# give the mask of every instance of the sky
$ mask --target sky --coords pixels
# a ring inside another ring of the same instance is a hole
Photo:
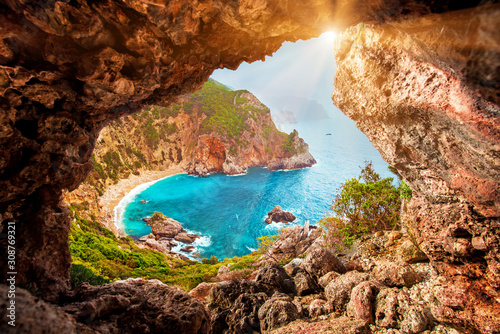
[[[278,102],[278,97],[291,96],[308,98],[322,104],[332,118],[338,117],[343,114],[334,106],[330,97],[334,87],[333,82],[336,68],[333,49],[335,34],[328,31],[317,38],[305,41],[285,42],[280,49],[271,56],[267,56],[264,62],[258,61],[251,63],[242,63],[237,70],[221,69],[214,72],[211,77],[216,80],[235,89],[247,89],[270,108],[273,113],[283,109],[282,102]]]

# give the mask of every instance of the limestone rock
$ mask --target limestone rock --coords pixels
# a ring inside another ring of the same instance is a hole
[[[321,287],[326,288],[326,287],[330,282],[342,274],[339,273],[334,271],[332,271],[319,278],[318,283]]]
[[[309,317],[311,318],[315,318],[321,315],[324,315],[332,312],[333,311],[333,307],[326,301],[321,299],[315,299],[310,303],[309,308]]]
[[[145,245],[151,248],[160,252],[168,254],[169,253],[171,248],[159,242],[155,239],[151,239],[147,238],[145,242]]]
[[[269,212],[268,213],[268,218],[265,219],[266,223],[271,224],[269,223],[276,222],[280,222],[287,223],[292,222],[297,218],[291,212],[283,211],[279,205],[277,205]]]
[[[287,273],[288,275],[293,276],[295,275],[296,271],[299,267],[300,265],[303,261],[303,259],[299,258],[295,258],[283,267]]]
[[[342,316],[344,317],[331,317],[330,319],[312,322],[301,320],[297,320],[281,328],[269,332],[269,334],[279,334],[302,333],[347,334],[368,334],[372,333],[368,323],[360,319],[354,319]]]
[[[398,318],[397,309],[398,301],[397,297],[398,293],[398,289],[396,288],[387,289],[383,289],[378,293],[376,297],[375,308],[375,319],[376,325],[380,327],[391,328],[397,328]]]
[[[0,287],[0,294],[6,297],[1,299],[0,306],[0,315],[2,320],[0,322],[0,332],[7,334],[14,334],[21,333],[25,334],[36,333],[63,333],[74,334],[78,333],[76,321],[64,312],[57,306],[45,302],[33,296],[26,290],[16,287],[15,298],[11,299],[7,299],[9,292],[9,287],[2,284]],[[14,300],[15,304],[11,305],[10,300]],[[8,325],[13,320],[14,326]],[[14,310],[11,314],[10,308]]]
[[[411,240],[405,240],[398,248],[398,256],[400,260],[406,262],[410,263],[414,263],[428,260],[428,258],[426,254],[422,252],[419,248],[415,246]]]
[[[189,253],[193,251],[195,249],[194,246],[185,246],[181,248],[180,251],[186,252]]]
[[[179,333],[208,333],[210,329],[210,317],[204,306],[199,300],[192,298],[182,290],[170,287],[157,280],[129,279],[101,286],[82,285],[70,298],[68,304],[64,306],[65,311],[73,316],[89,328],[95,331],[122,332],[160,332],[167,328],[171,331]]]
[[[191,297],[195,298],[203,302],[205,302],[211,289],[218,284],[212,283],[202,282],[188,293]]]
[[[351,294],[351,290],[360,283],[364,281],[368,280],[369,276],[367,273],[360,273],[356,271],[351,271],[339,276],[333,280],[326,286],[325,290],[325,294],[328,300],[334,307],[337,310],[343,311],[347,303],[349,302]]]
[[[499,225],[500,207],[500,159],[484,159],[488,156],[498,156],[500,139],[498,83],[499,79],[498,71],[499,53],[487,51],[500,45],[497,32],[500,15],[500,5],[494,5],[460,11],[405,20],[388,28],[362,24],[345,31],[335,47],[337,70],[332,98],[335,105],[354,121],[359,129],[363,131],[389,164],[395,166],[402,178],[410,185],[413,195],[402,211],[407,230],[414,238],[419,247],[444,276],[454,277],[456,273],[464,273],[487,264],[488,269],[478,269],[478,276],[471,280],[486,280],[490,286],[498,286],[499,239],[492,236],[489,242],[485,241],[485,254],[477,253],[470,241],[475,236],[490,234]],[[482,314],[491,314],[490,308],[500,308],[498,301],[483,303],[481,296],[489,295],[487,285],[480,284],[470,290],[464,308],[471,312],[456,311],[451,308],[441,314],[443,322],[447,317],[450,325],[461,321],[478,332],[500,331],[500,316],[498,312],[486,321]]]
[[[188,244],[194,243],[193,242],[197,239],[201,237],[195,234],[189,234],[185,232],[181,232],[176,235],[175,234],[174,240]]]
[[[313,277],[317,279],[325,275],[329,272],[334,271],[342,274],[346,272],[345,268],[341,261],[331,252],[323,248],[318,248],[309,253],[305,259],[301,264],[300,267],[309,273]]]
[[[268,252],[269,256],[277,260],[295,258],[301,255],[308,250],[319,238],[319,229],[313,228],[313,226],[308,227],[313,230],[309,235],[303,238],[304,234],[304,226],[296,225],[287,228],[283,230],[280,236],[273,244]]]
[[[297,319],[298,317],[298,310],[291,298],[286,295],[277,293],[265,302],[259,310],[258,315],[261,327],[263,333],[267,333],[273,329],[283,326]]]
[[[347,315],[364,320],[368,321],[370,323],[374,323],[375,308],[374,304],[375,300],[380,288],[380,284],[376,282],[369,281],[365,281],[355,286],[351,292],[350,302],[347,305]]]
[[[153,216],[148,220],[147,224],[151,226],[152,233],[157,237],[173,238],[183,230],[181,223],[169,217],[167,217],[161,213],[155,212]]]
[[[274,290],[285,293],[295,293],[295,287],[294,282],[291,278],[282,267],[277,264],[273,263],[267,265],[256,272],[255,282],[269,287],[270,290]]]
[[[268,299],[267,295],[263,293],[251,294],[244,293],[238,297],[226,318],[226,322],[228,326],[228,333],[249,333],[260,330],[261,326],[258,315],[259,310],[265,303]]]
[[[318,291],[320,287],[318,285],[316,281],[307,271],[303,270],[299,270],[297,274],[295,275],[294,280],[295,285],[297,294],[299,296],[303,296],[308,295],[314,293]]]
[[[410,287],[415,284],[421,281],[422,279],[410,266],[404,263],[393,262],[386,260],[380,260],[375,262],[375,268],[372,270],[371,275],[372,278],[387,286],[392,287],[404,287],[402,286]]]

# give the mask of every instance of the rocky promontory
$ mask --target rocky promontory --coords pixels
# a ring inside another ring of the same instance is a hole
[[[178,245],[175,241],[187,244],[191,244],[201,236],[191,233],[187,233],[182,226],[181,223],[167,216],[160,212],[156,212],[150,217],[142,218],[151,228],[151,234],[139,238],[139,241],[144,243],[148,247],[167,254],[176,254],[171,252],[172,248]],[[181,251],[186,251],[188,248],[185,248]],[[189,248],[189,252],[191,252],[193,248]]]

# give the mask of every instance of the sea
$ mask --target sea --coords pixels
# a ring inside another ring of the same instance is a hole
[[[260,167],[249,168],[247,174],[232,176],[217,174],[201,177],[179,174],[154,182],[140,186],[126,196],[117,207],[118,214],[123,224],[124,231],[134,239],[149,234],[151,230],[142,219],[158,211],[180,222],[186,231],[200,235],[193,245],[195,248],[193,253],[183,253],[180,249],[184,244],[180,243],[173,250],[194,259],[209,258],[215,255],[219,260],[248,254],[258,247],[257,238],[266,235],[274,235],[287,226],[302,224],[308,221],[312,225],[330,212],[332,201],[343,182],[358,175],[365,161],[371,161],[376,171],[383,177],[393,177],[397,185],[396,176],[389,171],[388,165],[362,132],[357,129],[352,121],[342,115],[329,119],[304,121],[296,124],[277,124],[279,129],[288,133],[294,129],[298,130],[299,134],[309,145],[309,150],[318,163],[310,168],[287,171],[273,171]],[[290,224],[277,223],[269,224],[265,223],[266,214],[279,204],[283,210],[290,211],[298,218]]]

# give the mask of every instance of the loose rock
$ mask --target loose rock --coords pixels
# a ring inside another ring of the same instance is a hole
[[[258,315],[260,322],[261,328],[263,333],[266,333],[271,330],[285,325],[297,319],[298,317],[298,311],[291,298],[283,294],[276,293],[272,298],[266,301],[259,310]]]
[[[329,302],[333,305],[336,310],[343,311],[346,305],[349,301],[352,289],[357,285],[362,282],[368,280],[369,276],[367,273],[360,273],[356,271],[352,271],[339,276],[329,283],[325,289],[325,294]]]

